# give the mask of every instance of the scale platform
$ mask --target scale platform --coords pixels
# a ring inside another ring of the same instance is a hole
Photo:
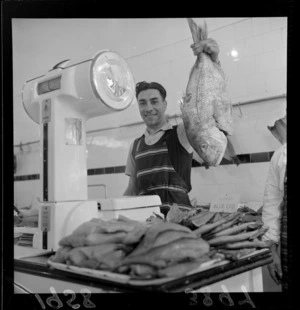
[[[163,214],[160,213],[161,200],[158,195],[146,195],[144,196],[124,196],[119,198],[103,199],[98,200],[100,207],[99,214],[99,218],[106,220],[117,219],[121,215],[133,220],[145,222],[154,212],[163,218]]]

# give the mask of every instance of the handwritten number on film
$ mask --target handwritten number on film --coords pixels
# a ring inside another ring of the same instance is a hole
[[[63,303],[58,296],[54,288],[55,287],[50,287],[50,290],[53,296],[48,297],[46,300],[47,305],[51,307],[51,308],[58,309],[62,307],[63,307]],[[80,290],[80,292],[83,297],[83,306],[86,308],[95,308],[96,306],[90,299],[91,293],[92,292],[87,289],[84,288]],[[63,291],[64,296],[71,295],[71,298],[68,299],[66,303],[70,308],[75,309],[75,310],[80,308],[82,306],[78,303],[74,304],[75,298],[76,300],[76,295],[74,291],[73,291],[69,289]],[[35,294],[35,296],[39,302],[42,308],[43,309],[47,309],[46,308],[45,304],[41,298],[38,294]]]
[[[72,302],[76,299],[76,295],[75,295],[74,291],[73,291],[69,289],[66,290],[65,291],[64,289],[63,294],[66,296],[70,294],[71,294],[71,298],[67,301],[67,303],[71,308],[76,309],[80,308],[80,304],[76,304],[72,305]]]
[[[223,292],[218,295],[218,298],[221,303],[227,307],[232,307],[234,306],[234,302],[229,293],[225,285],[221,285]],[[209,307],[213,305],[213,301],[211,297],[210,296],[211,291],[208,287],[203,290],[202,294],[204,295],[204,299],[202,301],[204,306]],[[189,304],[190,306],[194,306],[198,304],[198,302],[197,297],[198,299],[197,291],[190,288],[187,288],[185,291],[186,294],[191,294],[190,298],[190,302]],[[244,300],[238,301],[238,304],[241,305],[248,303],[252,308],[256,308],[255,304],[254,304],[249,295],[245,286],[242,285],[242,291],[244,292],[246,299]]]

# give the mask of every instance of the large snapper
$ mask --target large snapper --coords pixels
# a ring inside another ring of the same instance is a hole
[[[194,149],[208,166],[217,166],[221,161],[226,150],[228,141],[227,136],[233,134],[232,121],[232,108],[230,100],[227,94],[225,76],[223,70],[219,65],[212,61],[209,55],[204,52],[198,55],[195,63],[191,70],[185,96],[181,102],[181,107],[182,117],[188,140]],[[191,18],[187,18],[192,35],[194,43],[207,39],[207,27],[205,21],[203,27],[198,26]]]

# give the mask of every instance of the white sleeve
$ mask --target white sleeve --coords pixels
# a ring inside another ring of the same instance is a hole
[[[284,189],[283,188],[285,171],[286,167],[286,148],[283,146],[274,153],[271,160],[266,182],[264,194],[264,200],[262,214],[262,220],[267,228],[268,226],[268,230],[263,237],[264,240],[270,240],[274,242],[278,243],[280,239],[280,230],[281,208],[281,204],[283,200]]]

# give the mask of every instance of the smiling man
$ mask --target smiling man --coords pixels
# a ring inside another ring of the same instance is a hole
[[[167,93],[165,89],[161,84],[154,82],[147,83],[144,81],[136,84],[136,96],[138,103],[140,114],[146,125],[146,130],[142,136],[134,140],[130,148],[126,166],[125,174],[130,177],[124,195],[128,196],[137,195],[156,195],[160,196],[162,203],[161,212],[166,216],[172,204],[176,204],[184,208],[192,208],[188,193],[191,191],[191,169],[194,150],[188,141],[183,123],[173,126],[167,121],[165,113],[167,108],[167,103],[166,99]],[[218,61],[219,48],[214,40],[209,39],[199,44],[191,46],[195,55],[204,52],[209,53],[213,61]]]
[[[130,176],[129,183],[124,195],[159,195],[162,202],[161,212],[166,215],[171,205],[175,203],[184,207],[192,207],[187,193],[191,190],[190,178],[193,150],[189,144],[184,130],[183,123],[173,127],[166,119],[165,112],[167,107],[166,96],[166,91],[163,86],[155,82],[141,82],[136,85],[136,93],[140,114],[147,127],[143,135],[139,138],[135,140],[131,146],[127,162],[125,174]]]

